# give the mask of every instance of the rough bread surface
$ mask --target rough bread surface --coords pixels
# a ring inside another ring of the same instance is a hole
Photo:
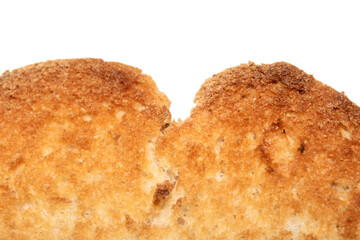
[[[157,138],[164,123],[170,121],[169,102],[165,95],[158,91],[153,80],[138,69],[118,63],[109,63],[96,59],[52,61],[28,66],[3,75],[0,79],[0,154],[1,158],[0,171],[0,239],[122,239],[131,238],[136,235],[137,229],[132,226],[132,222],[140,222],[147,227],[147,218],[152,215],[153,203],[153,196],[156,186],[164,177],[151,157],[154,145],[153,140]]]
[[[344,96],[295,67],[283,62],[266,65],[244,64],[215,75],[204,83],[195,98],[196,105],[188,119],[170,123],[169,102],[165,95],[158,91],[153,80],[138,69],[118,63],[105,62],[97,59],[52,60],[2,74],[0,81],[0,239],[274,239],[360,239],[360,109]]]

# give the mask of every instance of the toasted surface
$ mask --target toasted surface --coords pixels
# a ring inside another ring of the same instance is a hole
[[[53,61],[32,65],[3,74],[0,79],[0,154],[1,158],[0,171],[0,239],[121,239],[133,235],[129,221],[138,221],[146,224],[145,219],[152,215],[152,202],[157,183],[164,180],[165,174],[159,173],[156,165],[152,160],[153,139],[157,137],[163,124],[170,121],[169,102],[165,95],[158,91],[153,80],[138,69],[118,63],[105,62],[97,59],[74,59]]]
[[[196,97],[197,104],[189,118],[182,122],[172,122],[170,126],[169,101],[156,87],[155,83],[138,69],[118,63],[106,62],[96,59],[53,60],[2,74],[0,81],[0,239],[360,239],[360,178],[359,133],[360,109],[343,95],[317,81],[311,76],[286,62],[267,65],[244,64],[215,75],[204,83]]]
[[[170,225],[176,226],[182,239],[345,239],[360,239],[360,156],[359,133],[360,109],[351,102],[343,95],[317,81],[311,76],[288,63],[277,63],[258,66],[251,63],[225,70],[205,82],[196,96],[197,106],[193,109],[190,117],[181,123],[175,123],[166,130],[165,135],[158,141],[157,150],[159,159],[165,160],[174,171],[179,171],[179,180],[174,189],[182,192],[180,204],[176,205]],[[182,224],[176,224],[180,218]]]

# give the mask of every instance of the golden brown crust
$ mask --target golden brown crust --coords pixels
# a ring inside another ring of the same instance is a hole
[[[153,175],[157,168],[150,153],[153,139],[159,135],[163,124],[170,121],[169,102],[165,95],[158,91],[153,80],[138,69],[118,63],[105,62],[98,59],[74,59],[51,61],[32,65],[3,74],[0,79],[0,196],[0,239],[107,239],[111,237],[120,238],[137,234],[135,223],[139,225],[146,223],[146,219],[152,215],[152,200],[157,184],[164,180],[161,174]],[[128,231],[129,225],[133,225],[134,232]]]
[[[186,217],[181,216],[181,210],[171,223],[176,227],[176,217],[183,217],[185,223],[177,229],[181,232],[192,233],[196,240],[210,235],[215,239],[240,239],[358,239],[360,235],[359,215],[360,205],[358,200],[360,183],[359,108],[343,95],[317,81],[310,75],[287,63],[282,62],[268,65],[243,64],[215,75],[205,82],[196,96],[197,105],[192,111],[191,116],[182,123],[175,123],[170,126],[165,135],[158,141],[157,149],[159,158],[170,163],[171,168],[179,170],[179,181],[176,188],[181,189],[186,199],[182,199],[182,210],[187,209]]]
[[[0,239],[266,239],[360,239],[360,150],[359,137],[360,109],[342,93],[338,93],[292,65],[283,62],[266,65],[244,64],[215,75],[204,83],[195,98],[197,104],[189,118],[182,122],[174,122],[169,126],[169,100],[157,90],[155,83],[138,69],[118,63],[109,63],[96,59],[76,59],[51,61],[4,73],[0,78]]]

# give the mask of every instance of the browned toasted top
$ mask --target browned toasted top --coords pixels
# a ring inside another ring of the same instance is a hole
[[[163,124],[170,121],[169,102],[165,95],[158,91],[153,80],[138,69],[118,63],[105,62],[98,59],[76,59],[51,61],[32,65],[10,72],[5,72],[0,79],[0,239],[93,239],[124,238],[133,234],[125,223],[132,219],[146,224],[146,219],[152,215],[152,200],[158,183],[164,178],[151,157],[154,139],[159,135]]]
[[[2,105],[0,109],[1,113],[7,112],[11,110],[20,109],[32,106],[32,103],[42,100],[48,100],[55,103],[59,102],[64,103],[78,103],[95,111],[94,107],[94,103],[107,101],[117,105],[124,105],[129,106],[129,102],[136,102],[140,104],[153,104],[158,103],[165,104],[169,104],[167,97],[158,91],[154,82],[150,77],[142,74],[141,70],[124,64],[113,62],[105,62],[100,59],[71,59],[67,60],[61,60],[49,61],[35,64],[24,67],[11,72],[7,71],[0,77],[1,88],[0,97]]]
[[[197,103],[190,117],[181,123],[173,123],[158,141],[157,150],[159,158],[167,162],[174,171],[179,171],[179,180],[176,187],[182,194],[180,211],[175,212],[172,224],[176,225],[177,218],[182,218],[185,223],[177,228],[184,238],[203,239],[207,238],[221,239],[360,239],[360,181],[359,108],[344,96],[288,63],[281,62],[268,65],[243,64],[215,75],[204,83],[194,99]]]
[[[297,68],[287,63],[257,65],[250,63],[228,69],[205,81],[195,99],[197,104],[189,118],[182,122],[172,122],[169,127],[169,101],[157,88],[151,78],[142,74],[140,70],[118,63],[109,63],[94,59],[77,59],[46,62],[4,73],[0,78],[0,239],[313,239],[360,239],[360,179],[359,132],[360,110],[342,94],[324,85]]]

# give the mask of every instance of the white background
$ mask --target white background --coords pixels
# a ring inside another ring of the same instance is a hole
[[[174,118],[184,118],[189,114],[194,96],[205,79],[222,70],[251,60],[258,64],[279,61],[287,61],[312,74],[319,80],[339,91],[344,91],[354,103],[360,104],[359,86],[360,26],[360,1],[288,1],[135,1],[13,1],[0,0],[0,72],[17,68],[33,63],[52,59],[93,57],[111,61],[116,61],[135,66],[152,76],[161,91],[165,92],[172,102],[171,110]]]

